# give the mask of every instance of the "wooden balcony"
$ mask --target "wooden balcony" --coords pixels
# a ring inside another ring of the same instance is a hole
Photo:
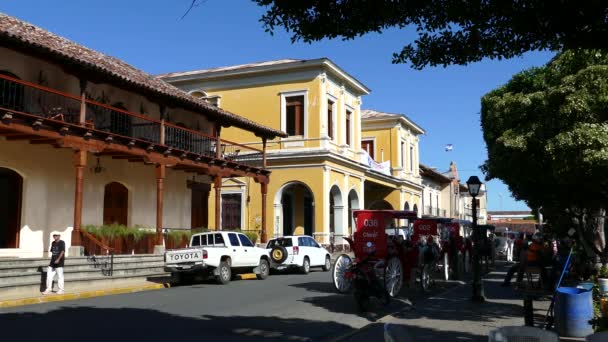
[[[223,177],[246,176],[267,176],[268,172],[263,167],[264,152],[258,149],[214,137],[161,120],[155,119],[80,97],[6,76],[0,74],[0,134],[11,140],[28,140],[34,144],[51,144],[57,147],[73,147],[74,141],[83,141],[92,146],[98,146],[90,151],[120,159],[157,163],[160,157],[165,159],[164,164],[171,165],[174,169],[216,175]],[[165,161],[170,158],[174,163]]]

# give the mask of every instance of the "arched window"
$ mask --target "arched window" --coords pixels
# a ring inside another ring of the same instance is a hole
[[[410,206],[408,202],[406,201],[404,206],[404,210],[407,211],[411,210],[410,209]]]
[[[117,182],[111,182],[105,186],[104,193],[104,199],[103,222],[105,224],[115,224],[128,225],[128,189],[123,185]]]

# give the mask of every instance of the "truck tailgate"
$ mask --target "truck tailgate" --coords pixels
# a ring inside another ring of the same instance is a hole
[[[179,264],[184,263],[199,262],[203,261],[203,249],[187,249],[185,250],[181,250],[169,251],[166,253],[166,257],[165,264]]]

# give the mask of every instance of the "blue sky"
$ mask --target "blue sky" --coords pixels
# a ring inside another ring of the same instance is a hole
[[[363,108],[405,114],[424,128],[428,133],[421,137],[420,159],[422,163],[446,171],[451,160],[456,161],[463,183],[472,174],[482,177],[478,167],[485,161],[486,153],[480,126],[480,98],[489,91],[507,82],[513,74],[530,67],[545,64],[554,54],[546,52],[530,53],[521,58],[499,61],[484,61],[466,66],[426,68],[421,71],[413,70],[407,65],[391,65],[391,56],[414,37],[410,30],[391,30],[381,34],[374,34],[352,41],[328,40],[313,44],[293,43],[285,32],[277,32],[273,37],[265,32],[258,20],[264,11],[249,0],[208,0],[192,10],[184,19],[180,20],[191,0],[115,0],[91,1],[5,0],[0,3],[0,12],[12,15],[91,48],[119,58],[147,72],[155,74],[287,58],[303,59],[328,57],[372,89],[372,94],[363,98]],[[501,181],[493,180],[487,184],[489,210],[525,210],[526,205],[511,198],[508,188]],[[452,143],[454,151],[444,152],[444,145]]]

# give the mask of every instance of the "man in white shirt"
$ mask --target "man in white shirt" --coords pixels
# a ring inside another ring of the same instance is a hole
[[[507,262],[512,262],[513,260],[513,254],[514,242],[510,235],[507,235],[506,242],[506,252]]]

